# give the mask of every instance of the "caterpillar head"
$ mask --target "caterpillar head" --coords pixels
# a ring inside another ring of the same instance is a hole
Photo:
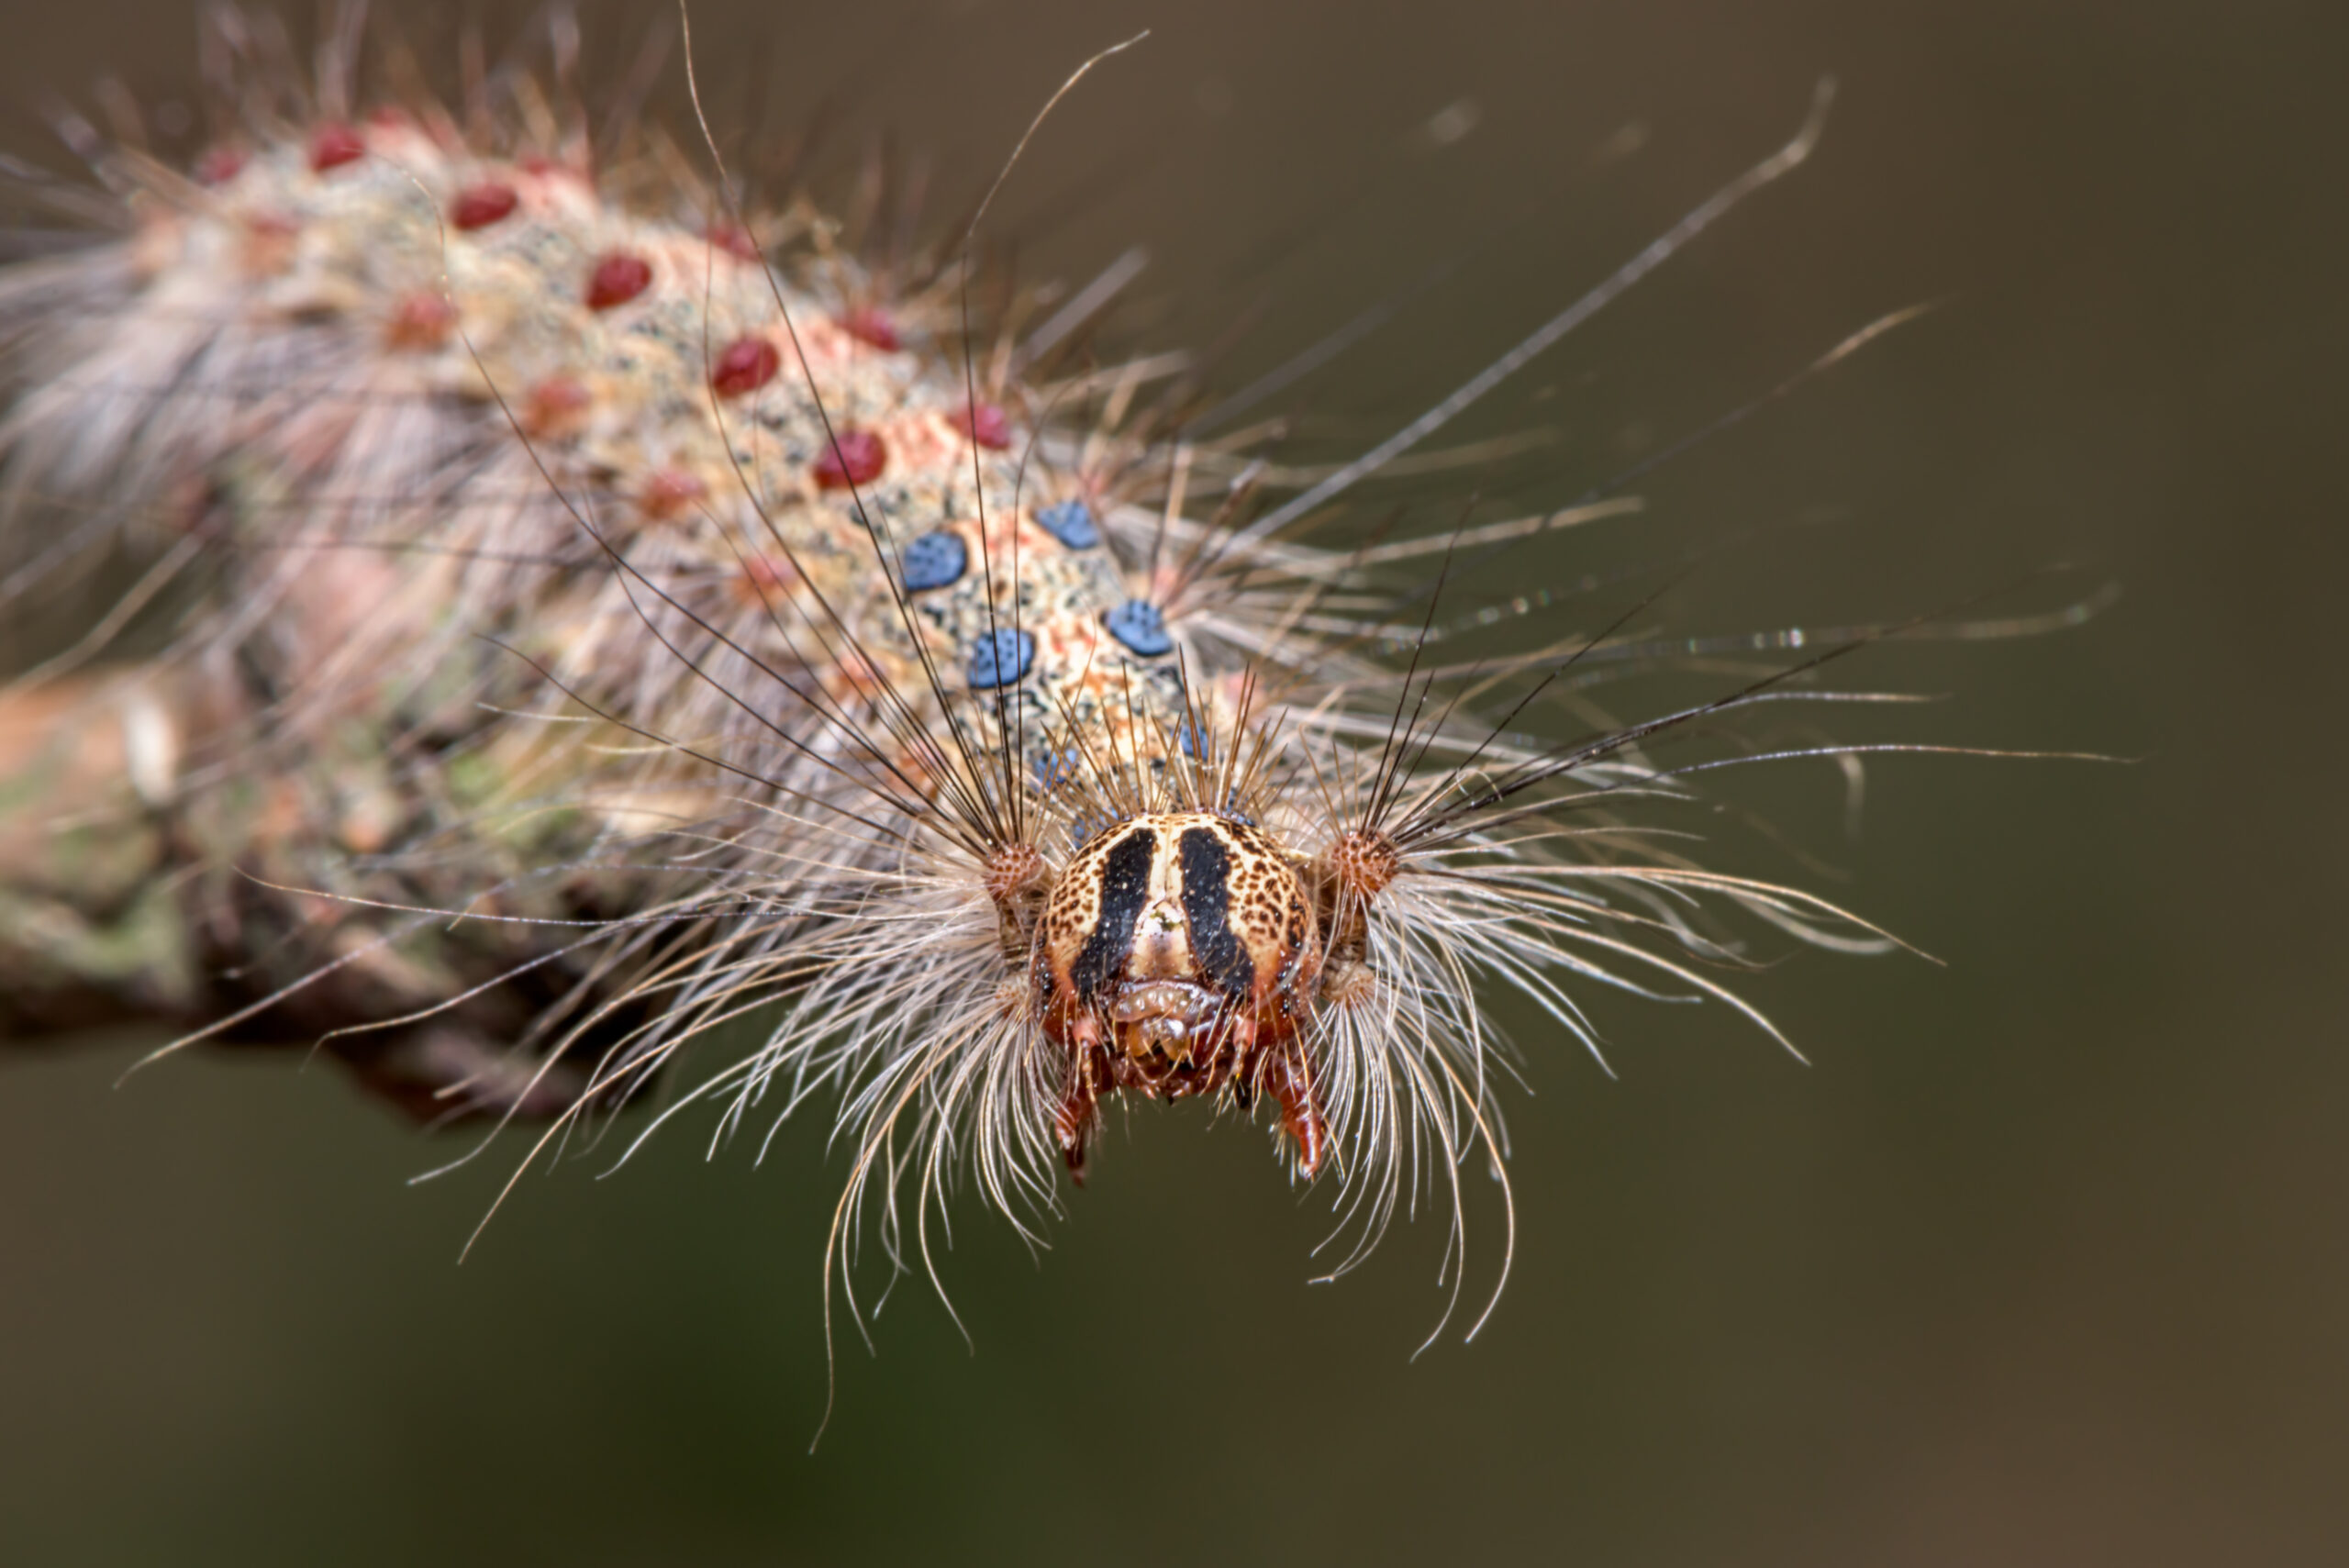
[[[1169,1099],[1230,1089],[1244,1108],[1263,1088],[1276,1095],[1308,1173],[1319,1164],[1326,1139],[1300,1038],[1309,1022],[1325,957],[1324,933],[1309,866],[1261,828],[1235,818],[1202,812],[1148,813],[1117,823],[1084,844],[1054,881],[1033,946],[1030,977],[1044,1033],[1069,1054],[1069,1077],[1058,1130],[1072,1169],[1081,1170],[1084,1142],[1099,1094],[1116,1087]]]

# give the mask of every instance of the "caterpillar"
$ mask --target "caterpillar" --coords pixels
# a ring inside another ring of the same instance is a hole
[[[1636,512],[1615,485],[1559,509],[1319,543],[1311,531],[1448,422],[1809,155],[1828,106],[1468,382],[1350,462],[1284,486],[1241,439],[1198,435],[1169,361],[1097,357],[1085,328],[1099,300],[997,286],[967,226],[919,253],[858,238],[813,202],[748,197],[715,140],[598,127],[559,88],[577,40],[557,22],[552,74],[484,77],[452,107],[415,88],[361,86],[358,10],[342,11],[306,68],[266,16],[213,11],[204,39],[217,117],[210,143],[183,164],[61,118],[94,184],[9,168],[18,196],[95,228],[84,245],[0,271],[6,601],[26,606],[83,573],[115,573],[93,625],[11,687],[13,817],[45,835],[0,864],[0,1021],[19,1037],[113,1017],[166,1020],[180,1039],[319,1042],[422,1117],[540,1126],[519,1164],[617,1129],[621,1151],[705,1106],[722,1141],[827,1106],[847,1161],[823,1291],[863,1312],[854,1262],[870,1237],[888,1275],[933,1268],[930,1229],[965,1185],[1032,1240],[1095,1157],[1108,1105],[1189,1100],[1266,1127],[1292,1180],[1327,1188],[1341,1275],[1424,1194],[1447,1216],[1450,1301],[1467,1273],[1464,1170],[1507,1173],[1502,1089],[1517,1069],[1491,1004],[1513,992],[1558,1040],[1598,1051],[1590,991],[1715,1002],[1787,1043],[1735,984],[1768,938],[1859,953],[1898,940],[1814,891],[1709,867],[1674,826],[1711,767],[1864,747],[1740,747],[1742,717],[1868,697],[1817,678],[1849,652],[1923,624],[1765,634],[1693,651],[1776,655],[1709,696],[1548,741],[1518,721],[1597,672],[1660,658],[1631,628],[1651,594],[1486,660],[1450,661],[1436,634],[1451,573],[1532,539]]]

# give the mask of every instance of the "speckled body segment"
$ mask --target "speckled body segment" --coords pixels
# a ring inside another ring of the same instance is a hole
[[[178,209],[150,208],[138,239],[139,301],[111,329],[128,352],[177,297],[234,279],[237,309],[283,324],[340,323],[378,388],[496,433],[510,423],[560,496],[518,495],[509,517],[436,522],[443,535],[527,532],[548,557],[592,560],[589,531],[662,582],[741,651],[806,673],[810,688],[847,698],[874,673],[925,703],[963,703],[982,734],[1009,717],[1040,755],[1070,726],[1112,727],[1121,754],[1155,756],[1186,711],[1173,639],[1146,658],[1104,630],[1103,617],[1134,595],[1093,516],[1089,476],[1060,466],[1063,447],[992,403],[974,426],[960,366],[928,329],[940,304],[915,300],[891,317],[852,301],[867,284],[854,262],[835,257],[796,278],[705,237],[705,225],[640,215],[605,199],[583,170],[550,156],[484,161],[446,130],[401,113],[363,121],[322,168],[313,140],[261,150]],[[596,637],[562,651],[564,675],[640,723],[662,720],[612,679],[646,673],[641,651],[615,655],[609,639],[642,645],[629,581],[605,572]],[[271,470],[296,472],[343,434],[334,407],[317,406],[255,425],[251,445]],[[995,636],[1032,639],[1032,656],[1014,680],[973,683]],[[941,536],[963,548],[962,570],[943,573]],[[738,592],[713,601],[695,584],[734,581]],[[907,628],[922,638],[936,689]]]
[[[173,816],[164,838],[205,868],[186,884],[190,935],[155,961],[191,1019],[295,984],[321,998],[368,976],[353,1011],[377,1017],[476,995],[529,950],[518,927],[374,948],[404,928],[397,916],[295,892],[575,921],[645,906],[696,881],[642,865],[567,881],[550,869],[651,831],[718,823],[735,840],[799,841],[781,817],[880,784],[918,803],[940,788],[939,765],[910,737],[957,738],[976,768],[999,751],[1033,761],[1006,773],[1041,798],[1065,786],[1082,752],[1148,773],[1191,717],[1223,714],[1230,657],[1176,639],[1144,658],[1105,630],[1102,617],[1138,592],[1117,551],[1115,446],[1041,427],[1019,384],[964,361],[958,302],[943,284],[898,290],[831,244],[826,220],[799,207],[742,216],[677,181],[601,176],[574,141],[519,128],[494,153],[428,106],[252,136],[200,159],[194,178],[141,164],[120,242],[0,273],[0,342],[21,392],[0,428],[6,505],[18,516],[69,497],[166,573],[205,570],[169,672],[144,678],[139,711],[175,716],[159,782],[118,809]],[[518,1016],[495,1009],[485,1035],[512,1037]],[[33,536],[11,524],[0,539],[21,557]]]

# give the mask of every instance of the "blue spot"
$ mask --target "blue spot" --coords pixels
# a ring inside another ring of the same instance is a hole
[[[1035,516],[1036,523],[1071,550],[1092,549],[1099,544],[1101,537],[1092,512],[1083,501],[1071,499],[1041,508]]]
[[[959,580],[967,567],[967,549],[963,540],[952,532],[938,531],[922,535],[906,545],[902,554],[902,567],[905,587],[909,591],[918,592],[944,587]]]
[[[1176,728],[1176,738],[1179,748],[1186,756],[1197,760],[1205,760],[1211,737],[1202,734],[1194,724],[1192,718],[1187,715],[1179,720]]]
[[[968,684],[974,690],[990,689],[1015,684],[1026,676],[1035,653],[1035,638],[1025,630],[998,629],[981,640],[971,655],[967,672]]]
[[[1168,654],[1174,647],[1159,607],[1144,600],[1130,599],[1103,614],[1103,626],[1130,651],[1144,658]]]

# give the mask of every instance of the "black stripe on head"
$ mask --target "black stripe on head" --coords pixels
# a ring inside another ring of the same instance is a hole
[[[1194,962],[1230,998],[1242,998],[1252,990],[1254,975],[1252,962],[1228,921],[1230,854],[1220,837],[1212,828],[1188,828],[1180,836],[1183,903]]]
[[[1097,999],[1103,987],[1124,970],[1131,952],[1135,927],[1147,898],[1156,836],[1145,828],[1130,832],[1109,848],[1103,861],[1097,917],[1071,969],[1071,981],[1077,996],[1089,1003]]]

